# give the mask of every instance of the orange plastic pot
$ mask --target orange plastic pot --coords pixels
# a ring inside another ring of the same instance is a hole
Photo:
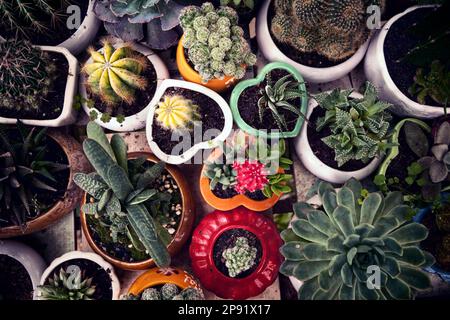
[[[217,92],[223,92],[230,88],[234,86],[237,81],[234,77],[228,77],[226,76],[222,79],[213,79],[207,82],[208,83],[203,83],[200,74],[191,67],[188,62],[186,58],[183,45],[182,46],[183,36],[178,44],[176,55],[176,60],[179,72],[184,80],[202,85],[211,89]]]
[[[274,195],[270,198],[260,201],[254,200],[244,195],[239,194],[231,198],[225,199],[217,197],[210,189],[210,180],[204,174],[206,169],[206,165],[203,165],[200,180],[200,190],[203,197],[206,202],[211,206],[216,209],[223,211],[229,211],[239,207],[239,206],[243,206],[248,209],[259,212],[265,211],[273,207],[279,200],[281,196]],[[208,162],[212,162],[216,159],[221,156],[223,152],[219,149],[215,149],[208,158]],[[279,167],[278,173],[284,173],[283,169]]]
[[[170,255],[173,256],[179,252],[190,236],[195,218],[195,212],[193,199],[189,187],[188,182],[177,168],[166,164],[166,169],[174,179],[181,193],[182,203],[183,210],[178,228],[172,240],[167,247]],[[116,267],[127,270],[144,270],[155,265],[153,259],[149,259],[137,262],[128,262],[117,259],[111,256],[98,245],[93,239],[88,226],[85,213],[81,210],[81,226],[88,243],[94,251]],[[154,155],[146,152],[132,152],[128,154],[128,158],[131,159],[137,158],[143,156],[147,156],[148,161],[155,162],[159,161]],[[86,195],[85,193],[82,203],[82,205],[86,203]]]
[[[169,283],[173,284],[177,286],[182,290],[191,287],[201,289],[195,278],[182,269],[174,268],[161,269],[159,268],[152,268],[139,276],[132,284],[128,290],[128,294],[131,294],[136,296],[141,294],[145,289]]]

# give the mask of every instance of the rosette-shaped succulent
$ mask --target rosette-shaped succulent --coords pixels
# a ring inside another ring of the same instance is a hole
[[[229,276],[233,278],[238,276],[242,273],[252,268],[255,263],[257,253],[257,249],[249,245],[247,238],[243,237],[238,237],[235,242],[234,246],[223,251],[222,256],[225,261],[225,264],[228,270]]]
[[[421,224],[409,221],[412,208],[403,204],[403,195],[398,192],[389,193],[385,198],[381,193],[372,193],[362,192],[362,185],[354,179],[347,182],[342,189],[336,191],[330,184],[321,182],[317,192],[323,206],[318,208],[306,203],[299,203],[293,206],[297,218],[292,222],[292,227],[281,234],[286,244],[280,250],[286,259],[279,270],[284,274],[304,281],[298,293],[300,299],[338,300],[412,299],[417,291],[427,289],[430,285],[429,275],[421,270],[434,264],[434,256],[420,249],[419,245],[428,235],[428,229]]]
[[[192,101],[181,96],[177,95],[172,96],[166,95],[159,103],[155,113],[157,115],[156,119],[161,126],[167,129],[172,131],[182,129],[187,129],[193,126],[194,121],[200,117],[197,111],[198,107],[197,105],[194,105]]]

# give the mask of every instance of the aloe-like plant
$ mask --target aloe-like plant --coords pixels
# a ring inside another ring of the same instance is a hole
[[[307,203],[297,203],[294,207],[296,218],[292,223],[292,227],[281,233],[285,243],[280,252],[286,258],[279,271],[286,275],[295,277],[304,282],[298,293],[300,299],[338,300],[412,299],[417,291],[430,288],[430,277],[422,269],[433,265],[435,260],[433,256],[419,247],[420,242],[428,236],[428,229],[421,224],[409,221],[411,208],[403,204],[403,195],[399,192],[391,192],[385,198],[382,194],[364,192],[360,183],[352,178],[339,190],[335,190],[330,184],[322,182],[318,188],[318,195],[322,203],[321,207],[317,208]],[[374,286],[371,277],[375,269],[379,277],[379,283]]]
[[[88,159],[94,168],[96,173],[91,174],[77,173],[74,177],[75,183],[92,197],[93,201],[83,205],[82,210],[87,214],[98,216],[107,216],[110,223],[111,234],[126,234],[135,248],[145,250],[152,258],[158,267],[166,267],[170,265],[170,256],[157,228],[153,217],[149,212],[145,203],[156,198],[159,190],[149,188],[162,173],[164,168],[164,163],[156,164],[141,174],[134,174],[135,168],[129,168],[126,143],[119,134],[114,134],[109,142],[102,128],[94,122],[90,122],[87,127],[88,138],[83,142],[83,149]]]

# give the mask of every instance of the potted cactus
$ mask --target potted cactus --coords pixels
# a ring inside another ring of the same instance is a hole
[[[90,58],[84,65],[80,79],[81,102],[84,110],[89,116],[91,120],[95,120],[100,125],[110,130],[117,131],[133,131],[143,128],[150,104],[157,88],[163,80],[169,77],[168,71],[161,59],[150,50],[144,46],[137,44],[121,43],[118,39],[106,38],[102,40],[103,47],[97,51],[93,48],[89,48]]]
[[[255,211],[265,211],[273,207],[283,194],[291,193],[292,189],[289,184],[293,178],[291,174],[285,173],[293,162],[284,156],[286,152],[285,142],[282,140],[269,146],[262,140],[256,140],[238,130],[227,142],[224,147],[216,149],[211,153],[203,167],[200,179],[200,191],[205,201],[216,209],[226,211],[242,206]]]
[[[448,31],[448,16],[450,12],[450,4],[443,1],[441,7],[435,6],[418,6],[412,7],[390,19],[383,27],[371,43],[365,61],[365,76],[378,87],[382,98],[394,104],[393,112],[400,116],[407,116],[424,119],[435,118],[443,116],[450,97],[450,75],[448,51],[449,36]]]
[[[50,265],[44,272],[40,280],[40,284],[37,289],[39,300],[118,300],[120,291],[120,283],[111,265],[96,254],[78,251],[71,251],[52,261]]]
[[[217,0],[212,3],[218,2],[222,6],[227,6],[231,7],[236,10],[239,16],[240,24],[244,25],[250,23],[252,19],[256,16],[264,0]]]
[[[0,300],[4,301],[13,300],[32,300],[37,298],[37,290],[40,280],[46,266],[45,262],[41,256],[33,249],[28,246],[16,241],[8,240],[0,240]]]
[[[30,40],[36,45],[55,46],[66,48],[74,55],[76,55],[86,48],[90,42],[94,39],[100,26],[100,22],[93,13],[93,9],[94,1],[76,0],[37,0],[25,3],[14,0],[5,4],[0,7],[0,16],[4,17],[0,23],[0,38],[9,39],[16,38]]]
[[[203,85],[215,91],[221,92],[233,86],[236,82],[245,76],[246,68],[253,66],[256,62],[256,56],[251,52],[250,47],[244,37],[244,31],[238,24],[239,18],[235,10],[229,7],[222,7],[215,9],[213,4],[206,2],[201,7],[189,6],[183,9],[179,18],[184,33],[178,45],[176,57],[179,72],[185,80]]]
[[[337,192],[330,184],[322,182],[319,186],[317,196],[307,203],[294,204],[295,217],[290,228],[281,233],[285,243],[280,250],[285,259],[279,271],[290,277],[292,283],[298,291],[299,300],[365,300],[412,299],[418,291],[428,289],[431,285],[429,275],[421,269],[435,264],[431,254],[419,248],[419,243],[428,237],[428,230],[423,225],[410,221],[411,208],[403,204],[402,194],[398,192],[390,193],[385,197],[379,193],[368,193],[357,180],[351,179]],[[375,284],[370,278],[375,271],[379,276],[379,282]]]
[[[307,116],[308,120],[301,133],[295,142],[295,148],[300,159],[307,169],[320,179],[334,183],[342,183],[351,178],[363,179],[375,171],[382,160],[381,155],[392,145],[388,142],[391,117],[389,110],[391,104],[378,100],[376,88],[370,83],[366,83],[364,90],[364,95],[348,90],[336,89],[331,92],[327,92],[315,95],[309,106]]]
[[[307,96],[306,87],[302,77],[297,70],[288,64],[280,62],[267,64],[255,79],[251,79],[243,81],[236,86],[233,91],[231,96],[230,103],[234,118],[239,128],[252,135],[271,138],[288,138],[295,137],[299,134],[307,107]]]
[[[110,143],[101,128],[94,122],[90,122],[87,127],[88,139],[83,142],[84,152],[95,170],[92,174],[75,174],[74,181],[86,193],[81,209],[81,219],[83,231],[92,249],[109,262],[120,268],[133,270],[145,269],[154,264],[160,267],[170,266],[170,256],[176,253],[187,240],[194,220],[193,202],[191,196],[187,191],[187,184],[182,175],[175,169],[156,162],[156,158],[146,153],[127,153],[127,147],[122,137],[117,134],[113,135]]]
[[[0,66],[0,78],[2,82],[0,89],[0,123],[13,124],[20,118],[24,124],[51,127],[58,127],[72,124],[76,119],[76,112],[72,107],[75,94],[78,71],[78,64],[76,59],[67,49],[56,47],[34,47],[28,40],[11,40],[0,42],[0,55],[2,59]]]
[[[189,250],[194,274],[198,277],[204,287],[218,296],[225,299],[234,299],[241,300],[256,296],[261,293],[276,280],[281,260],[279,249],[282,243],[276,227],[272,220],[265,216],[241,207],[229,212],[215,211],[205,216],[194,231],[191,245]]]
[[[147,138],[150,148],[157,157],[166,163],[175,164],[187,163],[200,149],[211,149],[222,143],[229,135],[232,129],[233,121],[232,114],[226,101],[217,93],[200,85],[180,80],[167,79],[163,81],[150,105],[150,110],[147,117]]]
[[[375,0],[371,1],[360,0],[346,1],[339,0],[326,2],[318,0],[311,1],[299,0],[266,0],[257,18],[256,34],[260,50],[269,61],[281,61],[291,64],[302,74],[306,81],[311,83],[330,82],[341,78],[350,72],[362,61],[368,46],[370,31],[367,27],[367,8],[371,5],[383,5],[382,1]]]
[[[190,274],[183,270],[176,268],[167,268],[165,269],[153,268],[138,276],[128,290],[128,294],[123,297],[124,300],[204,300],[204,295],[198,283]]]
[[[82,195],[80,191],[72,181],[73,176],[75,172],[87,170],[87,162],[83,155],[81,147],[73,138],[58,131],[52,131],[45,128],[29,128],[18,122],[16,127],[0,127],[0,238],[12,237],[32,233],[47,227],[66,214],[73,211]]]

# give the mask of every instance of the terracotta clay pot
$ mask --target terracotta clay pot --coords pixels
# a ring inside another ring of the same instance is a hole
[[[138,276],[134,281],[128,290],[128,294],[136,296],[142,293],[145,289],[169,283],[173,284],[177,286],[182,290],[191,287],[202,290],[199,285],[192,275],[181,269],[177,268],[169,268],[165,269],[157,268],[153,268]]]
[[[174,237],[168,246],[168,250],[171,256],[174,256],[182,247],[188,239],[194,223],[195,217],[194,201],[193,201],[188,182],[177,168],[166,164],[166,169],[174,179],[180,190],[182,199],[182,205],[183,209],[179,225]],[[93,239],[89,231],[89,228],[87,224],[85,213],[81,209],[81,223],[83,232],[90,246],[94,251],[116,267],[127,270],[143,270],[153,266],[154,263],[153,258],[138,262],[128,262],[119,260],[111,256],[101,248],[97,244]],[[128,159],[133,159],[144,156],[147,156],[148,161],[155,162],[155,163],[159,161],[153,154],[145,152],[132,152],[128,154]],[[83,199],[82,204],[86,204],[86,193]]]
[[[25,230],[23,230],[18,226],[12,226],[0,228],[0,238],[6,238],[30,234],[39,231],[48,227],[62,217],[71,212],[76,208],[83,196],[83,191],[77,187],[73,180],[74,173],[83,172],[87,172],[89,169],[89,164],[84,155],[81,145],[72,137],[57,130],[48,130],[47,135],[55,141],[63,150],[68,160],[69,168],[70,171],[68,179],[68,184],[63,199],[57,202],[52,208],[35,219],[27,223]]]

